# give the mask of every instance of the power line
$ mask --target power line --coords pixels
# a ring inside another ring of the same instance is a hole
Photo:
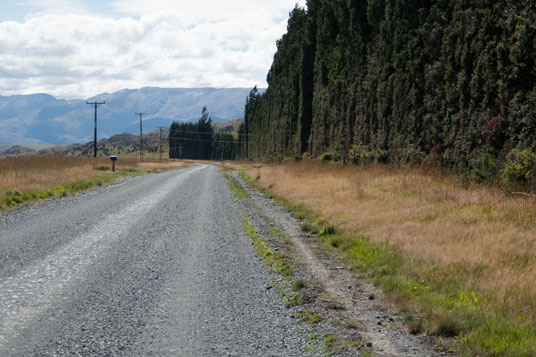
[[[191,141],[210,142],[229,143],[234,143],[238,144],[243,142],[241,141],[232,141],[226,140],[228,141],[216,140],[196,139],[185,138],[181,138],[173,137],[169,136],[169,140],[180,140]],[[299,135],[300,134],[296,134],[291,137],[296,138],[299,136]],[[179,132],[181,131],[176,131]],[[209,134],[211,133],[206,133]]]
[[[208,135],[227,134],[232,135],[231,133],[219,131],[213,132],[207,132],[189,131],[184,131],[174,130],[170,130],[170,132],[177,133],[184,133],[201,134]],[[236,135],[243,136],[256,136],[258,135],[250,134],[244,134],[236,133]]]
[[[212,140],[197,139],[179,138],[169,137],[169,140],[182,140],[187,141],[204,142],[208,142],[227,143],[231,143],[238,144],[242,142],[238,141],[230,141]]]
[[[97,155],[97,108],[101,105],[105,104],[105,101],[101,102],[87,102],[86,100],[86,104],[94,106],[95,113],[94,118],[94,156],[96,159]]]

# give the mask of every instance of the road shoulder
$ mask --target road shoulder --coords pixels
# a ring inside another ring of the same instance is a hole
[[[395,356],[431,356],[448,354],[429,337],[425,335],[412,335],[405,324],[403,317],[384,297],[381,291],[362,278],[358,280],[341,258],[331,251],[313,234],[303,232],[300,227],[301,222],[293,218],[291,214],[273,200],[257,190],[242,179],[235,170],[226,172],[233,185],[241,186],[233,191],[245,192],[237,195],[244,205],[247,213],[247,218],[263,238],[270,250],[282,255],[291,267],[289,276],[277,279],[275,286],[283,291],[279,293],[289,306],[296,306],[296,318],[301,319],[305,324],[312,325],[315,331],[310,337],[316,344],[317,352],[345,356],[358,355]],[[277,283],[286,280],[286,291]]]

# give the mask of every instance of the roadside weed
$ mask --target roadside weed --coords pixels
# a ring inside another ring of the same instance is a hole
[[[306,323],[311,325],[313,326],[321,322],[322,321],[322,317],[314,310],[310,308],[308,309],[304,309],[300,311],[297,313],[297,317]]]
[[[291,291],[293,291],[295,292],[303,289],[308,287],[308,283],[303,280],[300,279],[296,281],[291,285]]]

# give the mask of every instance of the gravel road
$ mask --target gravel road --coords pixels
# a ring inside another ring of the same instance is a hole
[[[243,228],[240,203],[235,201],[217,167],[205,165],[185,169],[136,177],[105,188],[42,203],[0,215],[0,356],[133,356],[218,356],[225,355],[248,356],[303,356],[308,334],[291,315],[278,298],[275,289],[267,289],[272,285]]]

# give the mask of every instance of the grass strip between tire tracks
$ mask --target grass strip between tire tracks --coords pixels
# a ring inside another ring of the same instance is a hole
[[[308,286],[306,282],[300,279],[293,281],[293,270],[288,260],[288,257],[279,252],[274,252],[268,245],[266,241],[260,234],[255,226],[249,219],[246,212],[241,212],[245,229],[249,237],[252,241],[258,256],[262,260],[269,275],[274,282],[273,287],[278,291],[280,299],[284,302],[285,306],[289,308],[300,306],[306,304],[306,296],[300,291]],[[227,168],[220,166],[221,172],[231,190],[237,199],[241,199],[250,197],[249,193],[246,191],[238,180],[227,172]],[[296,317],[309,326],[313,327],[322,321],[322,317],[312,308],[298,310]],[[333,347],[323,342],[310,340],[311,345],[307,346],[306,349],[309,353],[316,353],[322,350],[329,354]],[[269,229],[273,235],[281,239],[286,239],[285,235],[275,226],[270,226]]]
[[[225,167],[221,166],[220,167],[220,171],[225,179],[227,183],[228,186],[235,196],[240,199],[244,198],[249,197],[249,194],[247,193],[236,179],[227,173],[227,169]]]

